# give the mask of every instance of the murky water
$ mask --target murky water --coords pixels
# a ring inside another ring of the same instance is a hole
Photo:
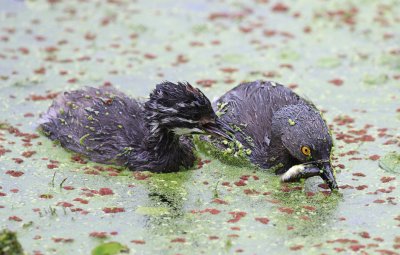
[[[400,239],[399,172],[379,169],[379,159],[392,151],[399,152],[400,96],[400,1],[304,1],[174,1],[22,1],[0,0],[0,228],[14,230],[27,254],[88,254],[102,242],[116,241],[127,246],[132,254],[284,254],[288,253],[313,254],[359,253],[364,254],[400,254]],[[34,137],[37,118],[50,104],[54,93],[86,86],[99,86],[109,83],[134,97],[145,97],[157,83],[163,80],[185,80],[199,87],[211,98],[215,98],[241,82],[259,79],[273,80],[289,86],[312,101],[323,110],[335,138],[335,161],[338,182],[341,187],[339,194],[328,194],[317,177],[303,183],[282,185],[274,174],[251,167],[232,167],[200,153],[203,164],[185,172],[159,175],[137,174],[84,162],[43,137]]]

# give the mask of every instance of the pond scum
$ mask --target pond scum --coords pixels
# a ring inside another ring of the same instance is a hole
[[[16,233],[8,230],[2,230],[0,233],[0,255],[24,255],[23,250],[21,244],[18,242]]]

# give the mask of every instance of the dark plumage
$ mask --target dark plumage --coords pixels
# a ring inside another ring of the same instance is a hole
[[[219,110],[221,114],[220,120],[230,125],[236,130],[234,134],[244,147],[252,151],[249,158],[253,163],[265,169],[274,168],[277,174],[282,174],[282,181],[294,181],[299,179],[317,175],[321,176],[328,183],[331,188],[338,188],[333,175],[330,160],[330,155],[332,147],[332,138],[326,125],[319,112],[313,104],[305,100],[286,87],[272,82],[257,81],[239,85],[225,94],[215,102],[214,108]],[[304,166],[291,167],[306,163]],[[219,148],[225,145],[218,143]]]
[[[88,88],[64,93],[57,97],[46,113],[42,117],[40,126],[43,131],[50,139],[59,141],[63,147],[83,155],[96,162],[108,164],[126,165],[132,170],[147,170],[157,172],[166,172],[177,171],[181,167],[188,168],[194,165],[195,157],[192,150],[193,145],[190,139],[180,135],[203,133],[228,137],[220,129],[221,127],[209,101],[203,93],[189,84],[165,82],[156,86],[155,90],[150,95],[150,99],[144,103],[133,99],[112,88]]]

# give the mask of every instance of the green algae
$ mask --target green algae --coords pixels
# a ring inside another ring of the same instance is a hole
[[[341,60],[339,58],[335,57],[323,57],[325,58],[320,58],[317,63],[317,66],[325,68],[333,68],[337,67],[341,65]]]
[[[238,141],[232,142],[224,141],[220,142],[221,141],[206,141],[199,136],[194,136],[193,140],[198,150],[207,155],[218,159],[222,162],[230,165],[237,166],[251,166],[252,164],[248,158],[248,156],[252,153],[251,149],[245,148]],[[219,142],[222,143],[225,149],[220,148],[221,144],[217,145]]]
[[[293,126],[297,123],[296,122],[289,118],[288,121],[288,122],[290,126]]]
[[[92,250],[91,254],[94,255],[110,255],[127,254],[129,253],[129,249],[128,247],[117,242],[107,242],[109,243],[104,243],[99,245]]]
[[[84,142],[86,138],[90,136],[90,134],[86,134],[82,136],[79,140],[80,145],[84,145]]]
[[[388,172],[396,173],[400,173],[400,154],[396,152],[390,152],[382,157],[379,162],[379,166],[383,169]]]
[[[17,237],[16,233],[8,230],[2,230],[0,233],[0,255],[20,255],[24,254],[23,250],[21,245],[17,239]]]
[[[389,78],[388,75],[384,74],[373,75],[371,74],[365,74],[363,78],[363,82],[367,85],[372,85],[383,84],[387,82]]]

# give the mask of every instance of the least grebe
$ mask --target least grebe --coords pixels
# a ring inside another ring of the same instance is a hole
[[[133,170],[146,170],[156,172],[168,172],[177,171],[180,167],[189,168],[194,165],[195,159],[192,141],[184,135],[203,133],[224,137],[230,139],[226,134],[214,111],[208,98],[198,89],[187,83],[180,83],[164,82],[156,86],[148,101],[144,102],[130,98],[116,89],[104,87],[98,88],[88,87],[84,89],[66,92],[58,96],[45,114],[41,118],[40,127],[44,134],[52,140],[58,141],[65,148],[85,156],[96,162],[108,164],[124,165]]]
[[[236,138],[249,152],[248,156],[251,162],[265,169],[274,168],[276,174],[281,174],[281,181],[295,181],[313,176],[321,176],[331,189],[338,189],[330,161],[330,157],[332,149],[332,138],[325,122],[321,116],[320,111],[310,102],[302,98],[291,90],[274,82],[256,81],[241,84],[220,97],[213,105],[215,110],[219,112],[221,121],[233,127]],[[221,148],[224,144],[220,141],[216,144]]]

